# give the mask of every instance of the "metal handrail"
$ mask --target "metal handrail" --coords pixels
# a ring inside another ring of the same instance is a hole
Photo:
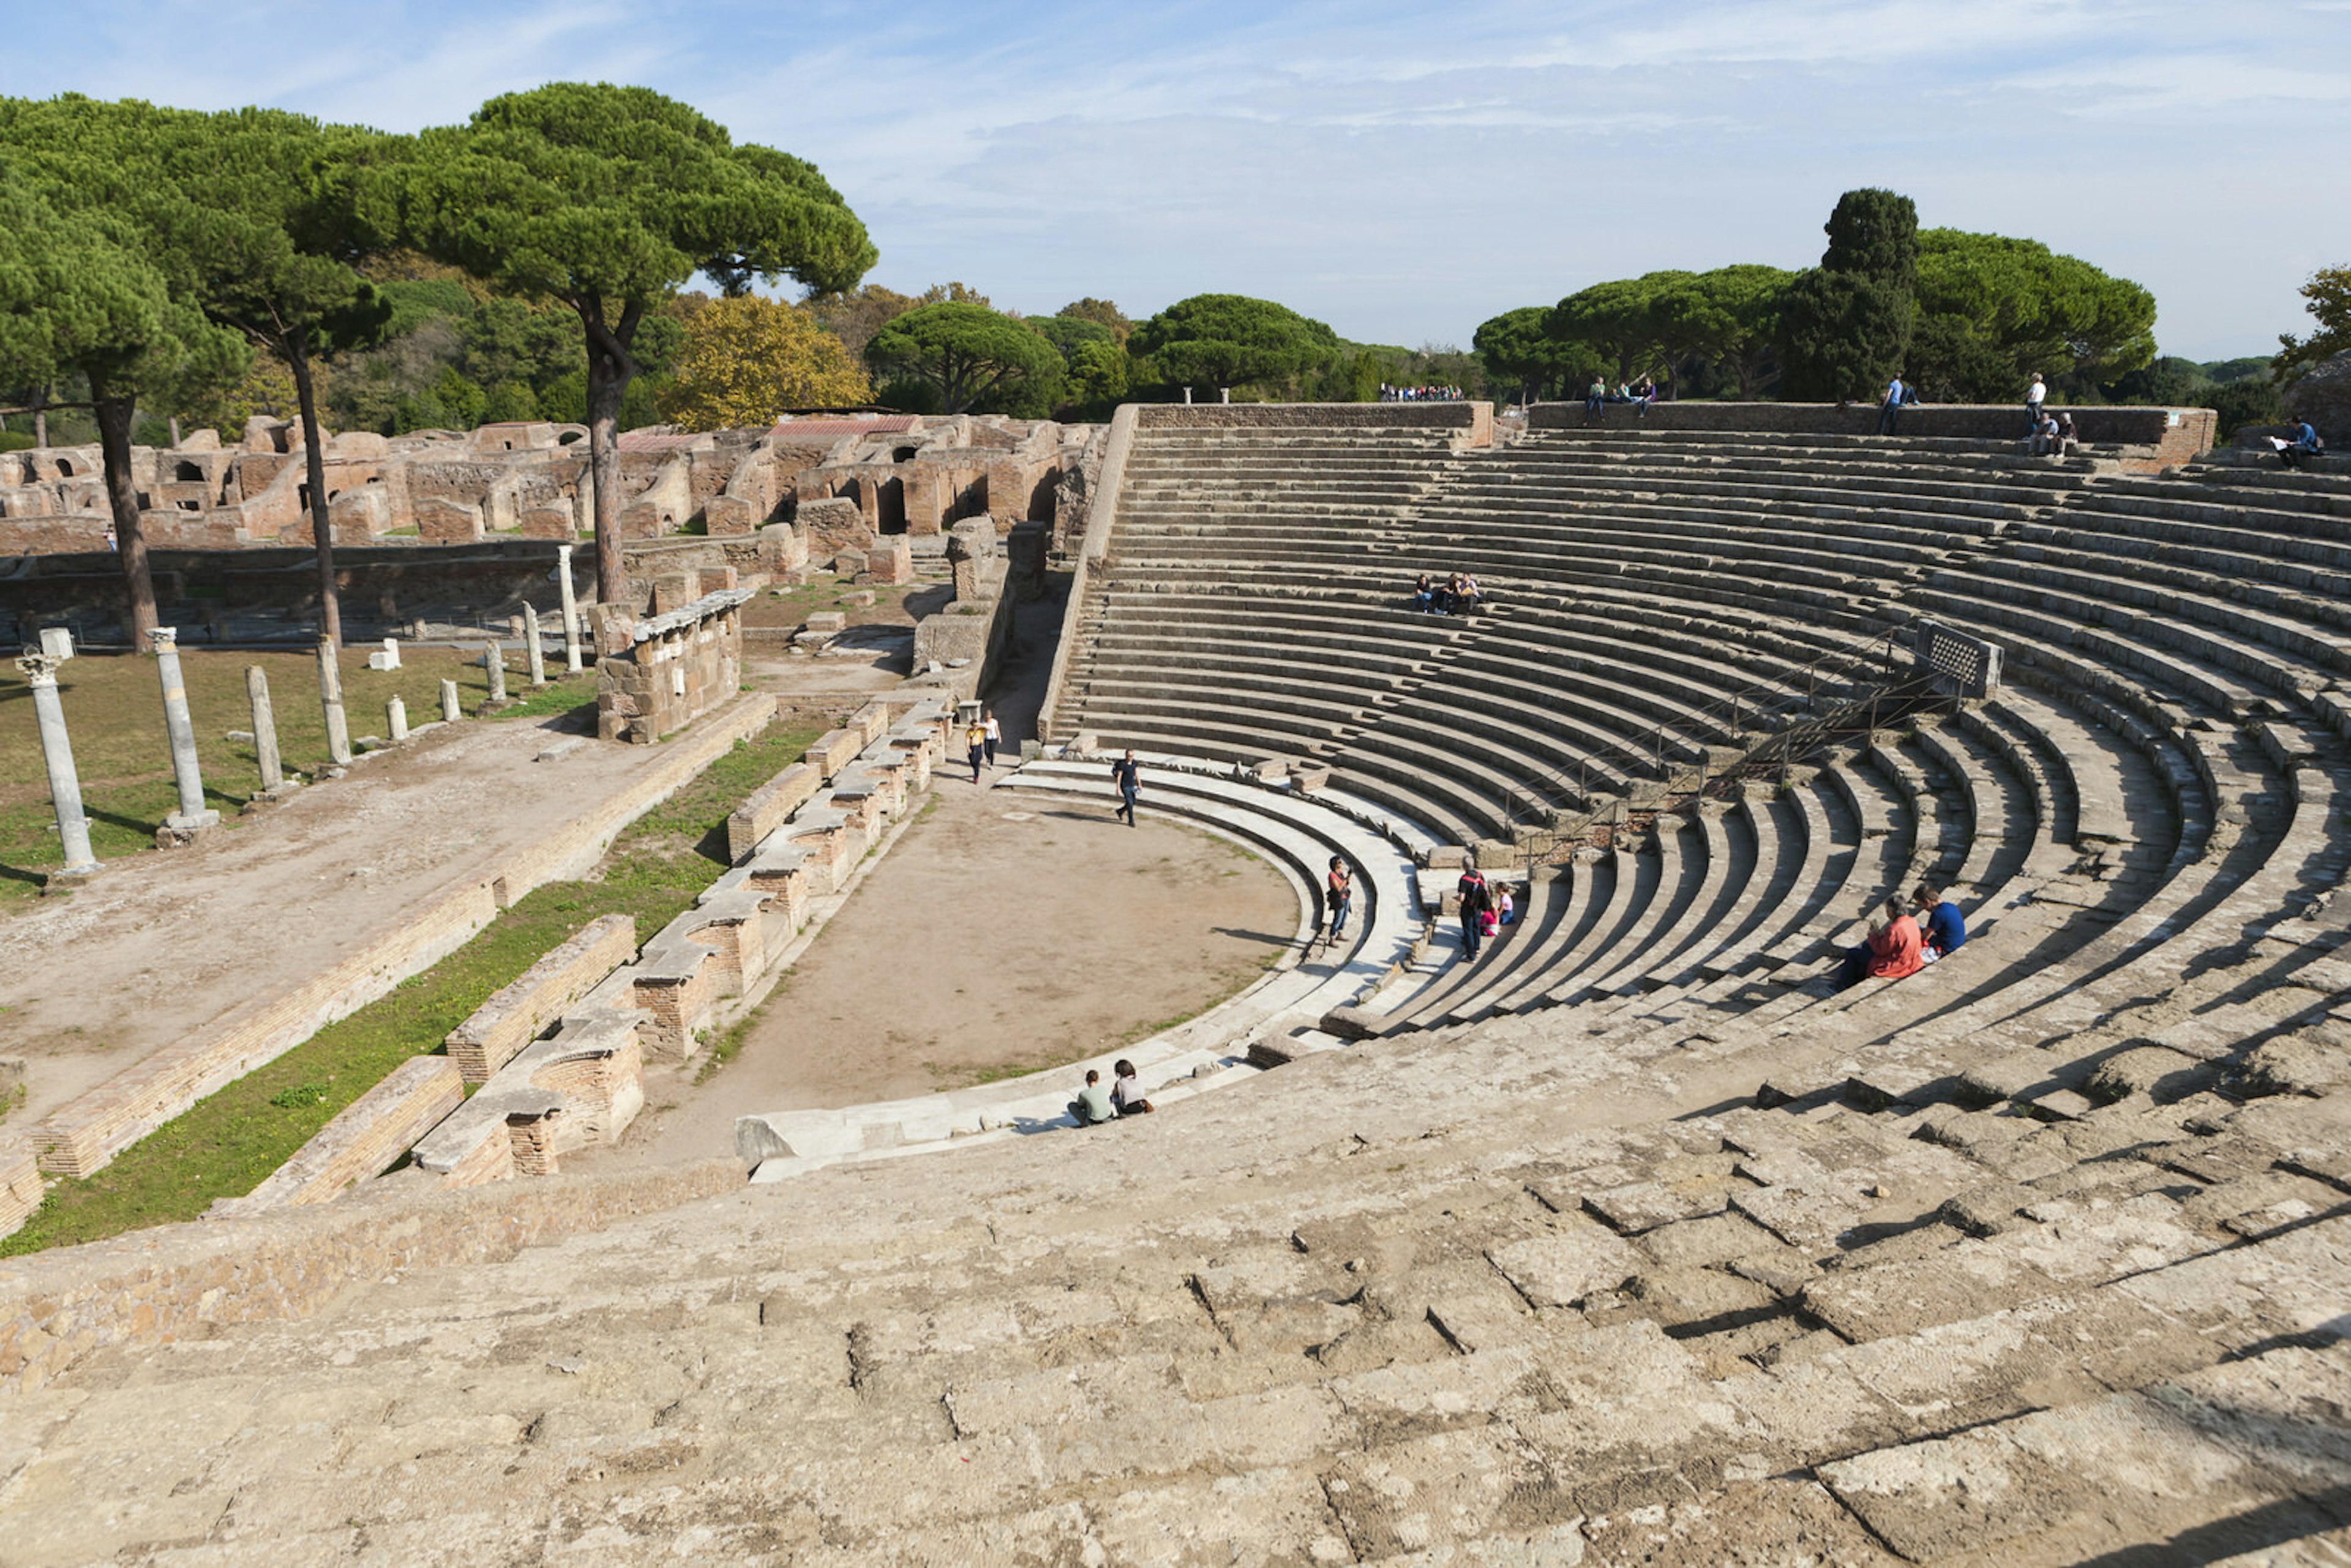
[[[1758,678],[1697,710],[1696,720],[1683,729],[1715,727],[1735,735],[1745,734],[1745,719],[1750,713],[1758,719],[1792,711],[1800,704],[1806,720],[1816,719],[1823,674],[1844,682],[1876,668],[1891,673],[1900,668],[1895,649],[1904,633],[1891,628],[1865,652],[1837,650],[1825,653],[1795,671],[1775,678]],[[1629,777],[1646,768],[1661,786],[1670,787],[1672,776],[1667,767],[1667,724],[1655,725],[1646,747],[1623,742],[1578,756],[1574,799],[1585,804],[1584,822],[1568,833],[1553,833],[1553,844],[1587,828],[1597,813],[1589,810],[1591,774],[1595,766],[1608,767]],[[1516,837],[1522,822],[1535,836],[1556,828],[1568,773],[1563,766],[1542,774],[1503,802]],[[1770,731],[1715,774],[1717,782],[1750,766],[1759,755],[1803,730],[1827,731],[1827,722],[1819,726],[1798,724]],[[1697,742],[1698,795],[1707,792],[1709,759],[1705,741]],[[1888,683],[1871,685],[1869,727],[1875,729]],[[1786,692],[1787,685],[1800,674],[1806,685],[1801,699]],[[1753,700],[1764,691],[1777,695],[1779,700],[1769,703]],[[1784,775],[1787,747],[1782,747]],[[1522,813],[1521,800],[1533,810]]]

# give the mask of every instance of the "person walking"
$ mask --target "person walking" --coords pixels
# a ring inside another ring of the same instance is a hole
[[[1121,798],[1121,804],[1114,812],[1114,816],[1123,816],[1130,828],[1135,826],[1135,809],[1139,792],[1138,768],[1134,751],[1130,748],[1112,765],[1112,778]]]
[[[1457,885],[1464,962],[1474,962],[1479,953],[1485,933],[1485,921],[1493,910],[1490,890],[1474,861],[1465,861],[1464,870]]]
[[[1329,920],[1325,946],[1342,940],[1352,903],[1351,875],[1343,856],[1335,854],[1331,857],[1329,871],[1326,877],[1325,904]]]
[[[984,743],[987,766],[992,769],[997,766],[998,752],[1001,739],[1000,725],[991,709],[984,710],[983,726]]]
[[[2036,371],[2032,376],[2026,396],[2026,406],[2033,430],[2038,431],[2043,404],[2046,398],[2046,388],[2042,375]]]
[[[967,728],[967,737],[968,760],[972,772],[972,780],[975,785],[980,783],[987,744],[986,730],[976,721]]]
[[[1905,401],[1905,385],[1898,372],[1890,381],[1881,405],[1881,416],[1878,426],[1879,435],[1892,435],[1897,433],[1898,418]]]

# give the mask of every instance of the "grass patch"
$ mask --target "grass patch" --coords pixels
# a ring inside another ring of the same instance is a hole
[[[548,685],[534,691],[527,687],[528,675],[522,675],[524,695],[511,701],[511,706],[488,716],[499,721],[569,715],[584,707],[592,708],[596,695],[597,674],[590,668],[574,675],[555,675]],[[509,687],[511,691],[515,684],[510,673]],[[593,729],[592,715],[587,728]],[[554,662],[559,666],[560,653]]]
[[[411,1056],[438,1053],[443,1039],[494,993],[586,924],[607,914],[632,915],[641,941],[684,911],[726,865],[726,818],[742,799],[802,754],[821,726],[777,726],[717,759],[701,776],[625,830],[588,878],[543,885],[503,913],[463,948],[298,1047],[198,1103],[87,1179],[57,1181],[25,1228],[0,1241],[0,1258],[91,1241],[137,1228],[196,1218],[216,1198],[247,1194],[343,1109]]]
[[[93,852],[102,861],[153,851],[153,833],[176,805],[156,661],[127,653],[81,653],[59,669],[60,695],[90,825]],[[267,674],[284,767],[305,776],[329,760],[313,652],[235,652],[183,648],[181,658],[208,804],[231,821],[259,787],[254,743],[227,738],[252,727],[245,669],[258,664]],[[63,864],[29,688],[12,664],[0,662],[0,915],[29,909],[47,874]],[[398,695],[416,723],[438,716],[440,681],[455,679],[466,712],[487,699],[487,674],[475,656],[452,648],[405,647],[400,671],[371,671],[365,646],[354,646],[340,658],[346,711],[352,734],[385,734],[385,703]],[[576,704],[593,693],[566,681],[567,702]]]

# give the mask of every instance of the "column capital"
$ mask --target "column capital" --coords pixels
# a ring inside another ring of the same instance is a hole
[[[26,647],[15,660],[16,667],[29,685],[37,687],[56,685],[59,661],[36,648]]]
[[[175,647],[177,632],[175,627],[162,627],[159,626],[149,631],[146,635],[153,651],[160,653]]]

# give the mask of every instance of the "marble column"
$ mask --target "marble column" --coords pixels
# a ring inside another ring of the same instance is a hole
[[[267,795],[284,788],[281,757],[274,722],[274,713],[265,669],[260,666],[247,666],[246,680],[262,793]]]
[[[507,695],[502,646],[494,642],[485,645],[482,659],[488,682],[488,702],[494,704],[506,702]]]
[[[343,699],[336,644],[332,639],[322,633],[318,640],[317,649],[321,698],[330,761],[337,765],[349,765],[353,758]]]
[[[66,862],[57,877],[77,879],[94,874],[100,869],[94,857],[57,685],[56,659],[29,650],[16,661],[32,690],[37,728]]]
[[[444,679],[440,682],[442,717],[444,722],[456,722],[462,717],[458,685],[454,679]]]
[[[582,668],[580,622],[571,569],[572,546],[561,544],[559,548],[559,575],[564,627],[567,674],[578,674]]]
[[[388,700],[386,706],[389,739],[396,745],[408,739],[409,730],[404,701],[397,695]]]
[[[217,824],[219,813],[205,807],[195,740],[176,642],[176,628],[158,627],[147,634],[157,660],[179,810],[166,818],[166,826],[175,830],[190,830]]]
[[[538,613],[527,605],[523,616],[528,674],[531,685],[536,688],[548,685],[541,633]]]

